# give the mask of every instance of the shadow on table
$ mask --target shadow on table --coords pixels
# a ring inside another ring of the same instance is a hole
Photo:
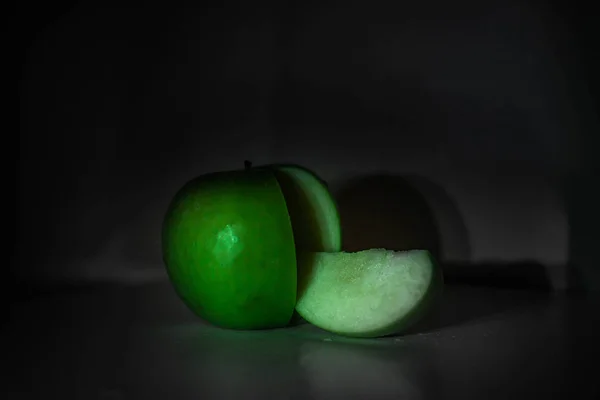
[[[548,301],[552,296],[552,288],[543,265],[531,262],[505,264],[493,263],[466,265],[449,264],[444,266],[445,280],[444,291],[439,303],[425,318],[410,329],[408,333],[437,330],[453,326],[457,326],[497,317],[504,313],[536,306]]]

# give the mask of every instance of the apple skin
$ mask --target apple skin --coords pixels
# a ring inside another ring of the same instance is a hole
[[[173,287],[186,305],[201,318],[217,326],[232,329],[265,329],[287,326],[293,314],[296,300],[297,282],[296,254],[292,227],[285,200],[273,171],[266,169],[247,168],[246,170],[221,172],[204,175],[190,181],[177,192],[168,209],[162,226],[162,242],[163,260]]]

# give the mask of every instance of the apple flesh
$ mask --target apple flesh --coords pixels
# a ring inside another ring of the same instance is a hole
[[[382,249],[372,249],[353,253],[341,252],[334,253],[320,252],[301,253],[299,257],[298,296],[296,310],[306,321],[325,330],[346,336],[361,337],[378,337],[401,333],[424,316],[430,309],[441,292],[443,284],[442,272],[430,253],[425,250],[415,250],[399,252]]]
[[[326,187],[316,174],[300,167],[291,166],[249,167],[244,170],[221,172],[201,176],[185,184],[175,195],[165,215],[162,230],[162,244],[163,260],[173,287],[179,296],[192,311],[208,322],[221,327],[235,329],[261,329],[281,327],[289,324],[296,303],[297,277],[296,244],[306,251],[339,250],[341,240],[339,219],[336,206]]]

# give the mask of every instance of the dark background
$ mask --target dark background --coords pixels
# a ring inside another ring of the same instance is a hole
[[[52,284],[103,282],[143,282],[164,278],[159,246],[159,225],[171,195],[187,180],[205,172],[241,168],[246,158],[257,164],[292,162],[309,166],[329,182],[341,207],[346,250],[375,247],[432,249],[444,263],[448,280],[504,286],[589,290],[600,287],[600,274],[593,252],[598,239],[597,182],[597,62],[591,11],[556,4],[516,1],[427,1],[405,3],[389,1],[291,2],[274,6],[266,2],[215,2],[208,5],[182,1],[134,7],[115,2],[19,3],[13,36],[20,49],[19,101],[20,127],[16,183],[16,247],[7,282],[14,288]]]
[[[2,149],[10,161],[16,158],[16,226],[1,289],[16,301],[0,324],[4,398],[120,399],[255,398],[483,399],[488,398],[600,398],[595,364],[599,321],[598,304],[573,293],[600,294],[600,272],[595,251],[598,245],[598,98],[597,18],[592,9],[566,2],[426,0],[419,2],[368,1],[321,2],[165,2],[141,6],[109,1],[18,2],[16,15],[7,17],[5,41],[17,49],[19,144],[15,147],[8,127]],[[247,158],[257,165],[277,162],[302,163],[327,180],[340,206],[345,250],[374,247],[430,249],[441,259],[447,283],[439,309],[402,336],[372,340],[350,340],[305,324],[274,331],[240,332],[217,329],[196,318],[178,299],[166,279],[160,253],[159,228],[169,200],[187,179],[212,171],[242,168]]]

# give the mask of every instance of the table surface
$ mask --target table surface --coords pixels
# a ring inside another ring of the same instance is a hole
[[[277,330],[248,332],[223,330],[206,324],[191,314],[179,300],[167,282],[146,285],[74,289],[38,296],[14,305],[2,327],[4,383],[0,398],[123,399],[478,399],[555,398],[600,398],[598,369],[595,359],[598,313],[589,301],[564,296],[513,290],[447,285],[442,308],[412,331],[402,336],[379,339],[351,339],[334,335],[307,324]]]

